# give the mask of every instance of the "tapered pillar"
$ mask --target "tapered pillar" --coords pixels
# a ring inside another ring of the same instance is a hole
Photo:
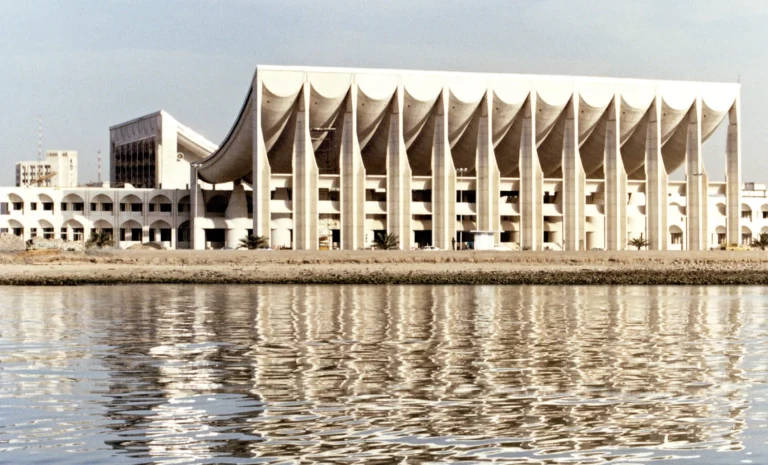
[[[657,95],[648,111],[648,120],[646,138],[645,167],[646,181],[646,209],[648,250],[666,251],[668,247],[667,220],[667,213],[668,199],[667,195],[668,177],[662,156],[661,147],[661,123],[662,119],[661,100]]]
[[[728,243],[741,243],[740,213],[741,203],[741,178],[740,169],[741,165],[740,134],[740,97],[737,97],[735,102],[731,108],[728,115],[729,123],[727,136],[726,159],[727,230]]]
[[[271,217],[270,208],[271,190],[270,186],[271,172],[263,132],[261,111],[262,105],[262,81],[257,77],[253,90],[255,98],[252,117],[253,126],[252,130],[253,136],[252,149],[253,153],[252,162],[252,187],[253,235],[258,236],[264,236],[271,242]]]
[[[565,114],[562,162],[563,172],[563,205],[564,249],[570,251],[584,250],[586,241],[585,232],[585,210],[586,206],[585,191],[586,178],[579,151],[578,131],[579,123],[578,117],[579,113],[579,95],[575,91],[571,100],[565,110]]]
[[[493,91],[489,89],[480,104],[480,109],[476,156],[476,195],[477,217],[477,229],[494,232],[495,243],[500,242],[500,221],[499,210],[500,188],[500,173],[497,163],[492,140]]]
[[[247,236],[248,215],[247,206],[247,199],[242,182],[237,182],[234,187],[229,200],[228,205],[225,211],[225,218],[227,219],[228,227],[226,231],[225,246],[233,248],[239,247],[239,241]]]
[[[535,122],[537,96],[535,91],[531,91],[523,110],[523,120],[520,149],[520,158],[519,162],[520,172],[521,248],[525,250],[541,250],[543,239],[543,175],[538,157],[536,141],[536,126]]]
[[[294,237],[294,250],[318,250],[318,216],[317,212],[318,194],[318,169],[315,158],[310,132],[310,120],[309,115],[311,90],[310,84],[305,82],[299,96],[298,107],[292,157],[293,179],[293,215]]]
[[[687,218],[687,249],[695,251],[705,250],[707,246],[708,230],[706,222],[707,178],[702,160],[701,147],[701,117],[702,111],[701,100],[698,96],[688,113],[687,143],[686,148],[686,178]]]
[[[448,91],[444,89],[438,99],[436,107],[437,114],[435,120],[432,155],[432,207],[433,245],[446,250],[451,248],[451,239],[455,237],[456,211],[456,172],[453,162],[448,136]]]
[[[620,149],[621,144],[620,137],[620,109],[621,105],[620,96],[616,95],[608,110],[608,117],[606,127],[606,137],[604,153],[605,189],[606,250],[623,250],[627,244],[626,229],[626,211],[627,197],[626,193],[627,175],[624,167]]]
[[[341,178],[340,182],[341,192],[340,202],[341,210],[341,248],[347,250],[356,250],[364,245],[365,235],[365,170],[361,154],[357,133],[357,86],[354,82],[350,88],[343,117],[341,156]]]
[[[198,166],[192,165],[190,172],[190,227],[191,241],[190,248],[197,250],[201,250],[205,249],[205,232],[203,228],[199,226],[198,218],[204,218],[205,212],[202,190],[198,180]]]
[[[387,231],[398,236],[400,249],[409,250],[412,245],[411,220],[411,178],[412,174],[407,155],[403,132],[403,117],[404,89],[401,81],[397,88],[391,108],[387,150]]]

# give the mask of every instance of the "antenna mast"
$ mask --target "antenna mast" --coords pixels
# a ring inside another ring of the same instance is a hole
[[[101,163],[102,161],[100,148],[97,152],[98,166],[98,183],[101,184],[101,176],[102,174]]]
[[[42,127],[42,117],[43,116],[39,115],[38,128],[38,161],[42,161],[43,160],[42,153],[42,140],[43,136]]]

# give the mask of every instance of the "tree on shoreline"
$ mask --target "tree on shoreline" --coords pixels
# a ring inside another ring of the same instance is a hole
[[[95,247],[100,249],[105,247],[109,247],[113,245],[112,235],[108,232],[103,230],[98,231],[94,230],[91,234],[87,242],[86,243],[86,247]]]
[[[768,245],[768,233],[760,233],[759,237],[757,239],[753,239],[751,246],[756,248],[760,248],[761,250],[765,250]]]
[[[239,243],[240,247],[246,248],[249,250],[260,249],[264,249],[269,247],[269,243],[268,239],[264,236],[248,235],[240,239]]]
[[[639,238],[632,238],[628,243],[629,247],[630,246],[636,247],[638,251],[639,250],[643,247],[647,247],[649,243],[647,239],[643,238],[643,237],[642,233]]]
[[[391,250],[399,248],[399,238],[396,234],[392,233],[388,234],[382,233],[378,233],[374,239],[374,245],[377,249],[386,250]]]

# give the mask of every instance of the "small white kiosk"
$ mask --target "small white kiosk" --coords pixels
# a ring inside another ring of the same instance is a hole
[[[494,231],[484,231],[476,230],[471,232],[474,236],[474,250],[494,250]]]

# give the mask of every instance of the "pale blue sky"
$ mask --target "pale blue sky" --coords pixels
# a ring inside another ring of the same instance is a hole
[[[37,114],[43,114],[44,149],[74,149],[80,152],[80,181],[96,180],[96,151],[100,148],[108,161],[108,126],[162,109],[216,143],[220,143],[237,116],[256,64],[339,66],[586,75],[733,82],[742,77],[743,179],[768,182],[761,151],[768,141],[767,126],[768,89],[762,81],[767,74],[768,2],[747,0],[711,1],[625,0],[435,1],[336,1],[166,0],[0,0],[0,186],[14,183],[13,161],[37,158]],[[723,179],[724,139],[720,130],[706,146],[706,166],[712,180]]]

